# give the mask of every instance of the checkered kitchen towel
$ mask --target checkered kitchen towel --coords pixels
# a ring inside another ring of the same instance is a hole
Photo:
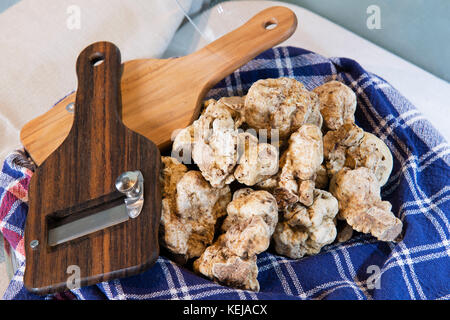
[[[258,256],[260,292],[256,293],[228,288],[207,280],[180,266],[164,257],[160,257],[151,269],[137,276],[107,282],[71,291],[77,299],[450,299],[450,167],[450,148],[442,137],[403,96],[382,79],[366,71],[355,61],[344,58],[329,59],[302,49],[290,47],[281,47],[266,51],[222,81],[210,91],[209,96],[215,98],[232,95],[243,95],[256,80],[264,78],[294,77],[310,89],[334,79],[345,83],[356,92],[358,99],[356,118],[357,124],[367,131],[376,134],[388,145],[394,157],[394,167],[391,177],[382,190],[383,199],[392,202],[394,213],[404,222],[403,240],[398,243],[381,242],[368,235],[357,234],[349,241],[342,244],[332,244],[326,247],[317,255],[294,260],[266,252]],[[32,171],[16,163],[20,155],[14,152],[5,162],[0,178],[0,206],[1,230],[22,263],[3,298],[10,299],[33,299],[40,298],[29,293],[22,285],[25,264],[23,234],[27,208],[27,189]],[[377,270],[381,272],[380,282],[373,281]]]

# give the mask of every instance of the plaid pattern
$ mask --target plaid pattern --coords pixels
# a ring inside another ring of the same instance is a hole
[[[342,244],[332,244],[322,249],[320,254],[296,260],[289,259],[267,252],[258,255],[259,279],[261,292],[257,293],[227,288],[205,279],[161,256],[150,270],[139,275],[71,291],[79,299],[450,299],[450,245],[449,241],[450,185],[450,148],[442,137],[413,106],[383,79],[366,71],[355,61],[344,58],[328,59],[303,49],[288,47],[280,47],[266,51],[219,83],[209,93],[209,98],[245,94],[252,83],[261,78],[293,77],[302,82],[310,89],[334,79],[345,83],[356,92],[358,99],[356,118],[357,124],[367,131],[376,134],[388,145],[394,156],[394,167],[391,177],[382,190],[382,198],[392,203],[394,213],[404,222],[403,240],[398,243],[381,242],[368,235],[356,233],[352,239]],[[54,296],[38,297],[27,292],[22,282],[25,265],[24,254],[23,231],[27,210],[27,188],[32,171],[13,163],[20,154],[14,153],[7,158],[0,176],[0,206],[1,230],[22,263],[5,295],[4,299],[48,299]],[[374,287],[373,272],[378,267],[381,273],[379,285]],[[67,294],[58,298],[71,298]]]

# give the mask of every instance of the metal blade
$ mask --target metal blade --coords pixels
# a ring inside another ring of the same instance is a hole
[[[129,218],[125,204],[123,204],[88,216],[68,223],[49,230],[48,237],[48,245],[53,246],[60,244],[109,227],[127,221]]]

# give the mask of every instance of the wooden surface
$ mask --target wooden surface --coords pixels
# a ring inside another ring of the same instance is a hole
[[[125,125],[132,130],[139,133],[155,142],[160,149],[170,145],[172,132],[185,127],[197,117],[203,97],[212,86],[260,53],[287,39],[296,30],[297,22],[295,14],[289,9],[278,6],[263,10],[242,26],[211,43],[202,49],[185,57],[169,59],[147,59],[135,60],[124,63],[122,80],[121,84],[123,109],[122,118]],[[48,112],[26,124],[21,131],[21,142],[38,166],[63,142],[70,130],[74,116],[66,110],[67,104],[74,101],[74,95],[69,95]],[[265,28],[272,23],[273,28]]]
[[[25,286],[34,293],[43,294],[64,290],[69,276],[66,269],[71,265],[80,266],[81,286],[136,274],[151,266],[159,256],[158,233],[161,199],[158,180],[160,161],[160,154],[156,145],[151,141],[125,127],[120,119],[121,107],[120,79],[122,70],[119,50],[112,43],[100,42],[87,47],[79,56],[76,67],[79,85],[76,96],[75,113],[70,132],[62,144],[39,166],[31,179],[29,190],[29,210],[26,222],[25,235],[25,248],[27,262],[24,279]],[[124,195],[115,190],[115,180],[122,172],[140,170],[144,178],[144,206],[140,215],[136,218],[56,246],[48,246],[48,228],[62,219],[74,220],[76,215],[81,217],[85,211],[94,208],[103,209]],[[38,240],[40,244],[35,250],[30,247],[31,240]],[[98,60],[102,60],[101,65],[93,65]]]

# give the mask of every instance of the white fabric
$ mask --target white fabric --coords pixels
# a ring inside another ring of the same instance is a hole
[[[1,164],[7,153],[20,146],[19,133],[21,128],[25,123],[48,110],[58,100],[77,87],[75,64],[78,55],[85,47],[94,42],[105,40],[113,42],[121,49],[122,61],[139,58],[160,57],[184,17],[175,0],[135,0],[131,1],[115,0],[38,0],[24,0],[0,14],[0,158]],[[68,8],[75,4],[80,10],[80,29],[69,29],[66,22],[73,22],[73,12]],[[198,0],[176,0],[189,13],[191,6],[200,9]]]
[[[450,84],[372,43],[318,15],[298,6],[285,3],[281,5],[291,8],[296,14],[298,19],[298,26],[296,32],[287,40],[280,45],[300,47],[320,54],[326,57],[347,57],[356,60],[367,70],[374,73],[388,81],[418,108],[425,117],[450,141],[450,126],[448,122],[450,118]],[[214,40],[244,23],[256,13],[268,7],[281,4],[280,2],[270,1],[233,1],[222,3],[196,17],[194,21],[201,32],[202,36],[190,25],[186,24],[177,32],[167,51],[164,56],[180,56],[197,50],[209,42]]]

